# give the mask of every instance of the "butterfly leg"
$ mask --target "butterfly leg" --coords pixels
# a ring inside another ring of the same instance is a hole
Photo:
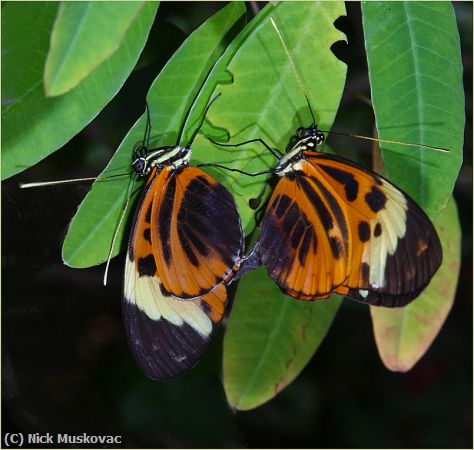
[[[224,169],[228,171],[241,173],[242,174],[250,176],[258,176],[264,174],[268,174],[274,172],[271,170],[267,170],[253,173],[244,171],[239,169],[229,167],[218,164],[212,163],[204,163],[202,164],[197,164],[196,167],[216,167]]]
[[[239,147],[248,144],[256,142],[258,142],[264,146],[275,158],[279,160],[282,155],[282,153],[278,150],[271,147],[264,141],[260,138],[253,139],[235,144],[228,144],[220,143],[215,141],[210,138],[208,138],[209,141],[216,145],[224,147]]]

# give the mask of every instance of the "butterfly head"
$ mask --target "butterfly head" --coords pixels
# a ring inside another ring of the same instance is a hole
[[[143,146],[137,147],[134,151],[134,160],[132,164],[132,168],[139,176],[143,177],[150,173],[151,169],[156,166],[161,167],[171,166],[176,169],[186,165],[189,163],[191,156],[191,148],[176,145],[156,148],[150,150]]]
[[[132,168],[135,173],[142,177],[146,175],[149,170],[149,166],[147,160],[147,156],[148,150],[146,146],[141,144],[134,148],[133,153],[133,159]]]
[[[324,143],[325,137],[323,133],[319,131],[316,125],[312,124],[309,128],[302,127],[298,128],[296,132],[292,137],[286,149],[287,153],[291,152],[297,148],[301,151],[306,150],[315,150]]]
[[[312,124],[309,128],[300,127],[292,137],[286,149],[286,154],[280,159],[279,163],[275,169],[275,173],[279,175],[283,175],[287,172],[292,169],[293,165],[297,163],[301,160],[304,151],[317,151],[317,147],[321,146],[324,142],[325,137],[323,133],[317,129],[316,125]]]

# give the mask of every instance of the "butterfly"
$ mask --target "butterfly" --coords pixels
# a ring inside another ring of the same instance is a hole
[[[156,379],[166,379],[175,377],[195,365],[201,357],[223,316],[227,299],[227,285],[233,280],[243,254],[243,233],[237,208],[232,196],[224,187],[198,167],[190,166],[191,146],[168,146],[149,150],[147,146],[141,145],[134,150],[135,157],[132,167],[137,177],[148,177],[137,204],[132,225],[126,258],[122,310],[129,346],[140,368],[150,377]]]
[[[241,274],[260,265],[265,266],[269,275],[287,295],[302,300],[323,300],[334,294],[339,294],[375,306],[398,307],[405,305],[418,296],[429,283],[442,262],[442,249],[436,230],[424,212],[411,198],[380,175],[346,159],[320,152],[319,147],[324,143],[324,135],[314,124],[307,128],[300,127],[291,139],[286,151],[273,171],[279,178],[264,214],[256,244],[243,263]]]

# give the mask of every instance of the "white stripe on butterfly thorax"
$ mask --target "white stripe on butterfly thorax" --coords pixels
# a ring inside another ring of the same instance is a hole
[[[205,338],[209,336],[212,332],[213,326],[212,322],[208,315],[200,308],[198,301],[182,300],[178,300],[173,297],[163,294],[160,288],[160,282],[156,276],[140,276],[134,262],[130,260],[129,256],[127,253],[125,268],[125,274],[124,295],[125,301],[136,305],[150,319],[156,321],[165,320],[175,326],[179,327],[186,323],[198,333]]]
[[[275,174],[279,176],[285,176],[288,172],[294,171],[301,170],[301,156],[304,151],[316,151],[317,146],[318,147],[314,141],[314,137],[312,136],[299,140],[290,151],[281,158],[275,170]]]
[[[172,146],[168,147],[163,147],[156,150],[152,152],[146,156],[146,161],[148,169],[147,172],[149,172],[153,167],[158,166],[163,166],[173,167],[175,170],[190,163],[191,155],[191,148],[179,146]]]
[[[370,221],[370,230],[372,230],[370,245],[366,247],[362,256],[362,263],[369,264],[369,285],[374,289],[383,288],[386,284],[386,277],[385,277],[387,258],[395,253],[400,240],[406,235],[407,229],[407,213],[408,205],[405,196],[396,188],[382,179],[382,184],[378,186],[386,196],[387,200],[384,208],[377,212],[376,217]]]

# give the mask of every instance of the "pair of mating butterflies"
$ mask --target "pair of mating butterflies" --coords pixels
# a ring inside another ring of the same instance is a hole
[[[420,294],[441,264],[442,254],[439,238],[430,220],[409,197],[382,177],[345,159],[319,152],[325,136],[314,126],[298,129],[273,172],[280,177],[261,222],[259,237],[252,251],[244,256],[244,237],[236,205],[230,193],[200,168],[189,166],[191,147],[172,146],[146,151],[133,162],[133,169],[138,175],[148,177],[134,217],[126,259],[123,310],[124,319],[130,347],[141,369],[152,378],[165,379],[177,376],[197,363],[223,317],[228,295],[227,286],[246,271],[263,264],[271,277],[285,293],[295,298],[308,301],[326,299],[334,292],[376,306],[396,307],[405,305]]]

